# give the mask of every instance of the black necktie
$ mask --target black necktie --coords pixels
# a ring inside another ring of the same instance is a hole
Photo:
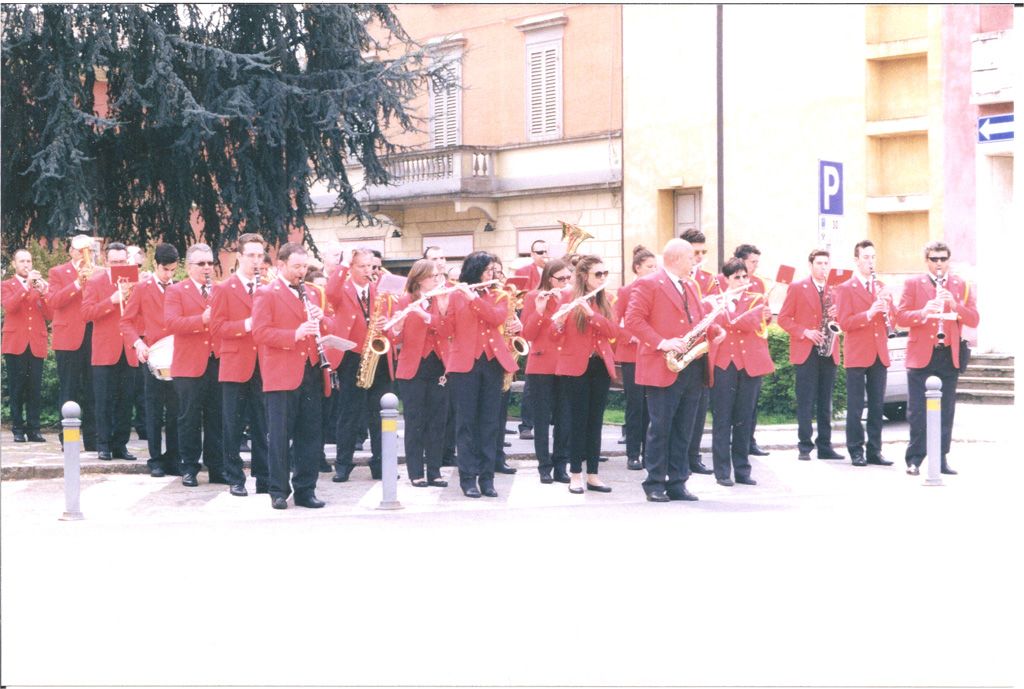
[[[207,299],[209,295],[208,292],[207,287],[205,284],[201,286],[201,293],[204,299]]]
[[[360,290],[359,298],[360,304],[362,310],[364,315],[364,319],[368,322],[369,318],[368,289],[364,290]]]
[[[682,293],[683,303],[688,322],[692,324],[692,318],[689,307],[688,302],[688,297],[684,282],[681,278],[678,282]]]
[[[248,293],[251,297],[254,293],[254,283],[249,281],[248,286]]]

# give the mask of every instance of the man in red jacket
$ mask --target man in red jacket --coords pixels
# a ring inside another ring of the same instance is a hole
[[[855,275],[836,289],[839,324],[844,334],[844,364],[846,368],[847,399],[846,444],[854,466],[873,464],[886,466],[893,464],[881,455],[881,437],[884,396],[887,378],[887,369],[890,364],[886,320],[894,322],[896,314],[884,285],[874,277],[876,250],[871,240],[863,240],[855,245]],[[865,459],[865,436],[862,416],[866,390],[868,417]]]
[[[824,345],[823,322],[835,320],[838,310],[833,302],[827,310],[826,305],[833,301],[826,283],[830,265],[830,253],[818,248],[809,254],[811,276],[790,285],[779,315],[779,324],[789,335],[790,362],[795,366],[798,431],[798,460],[810,460],[810,452],[816,445],[818,458],[824,460],[841,459],[845,457],[834,450],[831,440],[832,399],[836,373],[839,362],[838,336],[833,335],[830,345]],[[812,442],[812,419],[816,409],[818,441]],[[822,353],[821,348],[827,346],[827,351]]]
[[[941,471],[945,474],[957,474],[946,461],[950,448],[959,373],[967,364],[960,358],[967,353],[961,346],[962,326],[977,327],[979,319],[974,292],[963,278],[948,273],[950,250],[945,243],[935,241],[925,247],[927,274],[906,279],[896,318],[897,324],[910,329],[906,354],[908,385],[908,419],[910,427],[910,441],[905,454],[908,474],[918,475],[920,465],[927,454],[925,398],[925,381],[933,374],[942,380],[941,417]]]
[[[307,271],[308,252],[300,244],[287,243],[278,251],[278,278],[256,291],[252,319],[252,336],[259,349],[259,357],[268,423],[269,492],[273,509],[287,509],[287,497],[294,493],[294,504],[309,508],[322,508],[325,503],[316,497],[315,490],[318,477],[318,456],[322,449],[321,408],[323,397],[323,379],[315,339],[330,328],[330,319],[324,318],[322,310],[313,303],[306,309],[302,299],[303,279]],[[295,460],[289,486],[290,453]]]
[[[178,432],[183,486],[194,487],[198,485],[197,476],[201,457],[208,470],[210,483],[228,484],[223,474],[223,450],[221,396],[218,380],[219,366],[218,349],[209,327],[212,311],[210,301],[212,297],[213,253],[208,245],[197,243],[189,247],[186,254],[188,278],[170,287],[165,295],[165,323],[169,332],[176,337],[171,367],[171,373],[179,403]]]
[[[528,291],[536,289],[539,284],[543,269],[549,259],[546,240],[535,240],[531,245],[531,263],[516,269],[515,274],[517,276],[526,278],[526,285],[522,288]]]
[[[70,261],[51,268],[48,275],[49,291],[46,300],[53,313],[52,326],[52,341],[60,384],[58,412],[68,400],[73,400],[81,406],[83,449],[93,452],[96,448],[95,416],[93,408],[93,395],[91,353],[92,325],[83,318],[81,311],[84,284],[91,276],[97,258],[93,253],[93,240],[89,235],[79,234],[70,239],[69,249]]]
[[[83,293],[81,311],[84,318],[92,323],[91,359],[95,400],[98,456],[101,460],[121,459],[130,460],[137,458],[126,449],[131,429],[132,397],[132,385],[131,368],[139,365],[134,347],[121,330],[122,304],[132,286],[113,282],[110,268],[128,265],[126,246],[119,242],[111,242],[106,247],[107,269],[98,270],[87,282]]]
[[[682,233],[681,238],[690,243],[694,251],[694,266],[691,272],[691,277],[698,287],[701,299],[712,295],[719,294],[721,290],[716,275],[702,268],[707,255],[706,236],[698,229],[689,229]],[[710,402],[710,389],[705,386],[702,390],[698,404],[692,434],[693,441],[689,445],[689,452],[688,461],[691,473],[702,474],[713,474],[713,470],[702,463],[701,444],[706,424],[707,413]]]
[[[266,415],[261,374],[257,359],[257,347],[252,335],[252,313],[254,294],[260,283],[258,272],[265,250],[265,241],[260,234],[246,233],[238,238],[239,259],[234,275],[218,285],[213,294],[210,326],[214,339],[220,343],[219,381],[221,385],[225,460],[224,475],[230,485],[230,493],[235,496],[246,496],[245,475],[239,449],[248,408],[252,432],[251,472],[256,481],[256,493],[269,493]]]
[[[14,251],[13,262],[15,276],[3,282],[0,298],[4,311],[2,334],[2,351],[8,379],[12,427],[15,442],[46,442],[40,433],[40,405],[43,362],[46,358],[48,334],[45,323],[53,315],[45,299],[49,286],[33,268],[32,254],[24,248]]]
[[[170,335],[165,326],[164,316],[166,292],[172,285],[180,254],[172,244],[158,244],[154,253],[155,266],[152,279],[144,280],[134,288],[126,303],[125,312],[121,319],[121,327],[127,341],[132,343],[143,374],[146,433],[149,454],[148,467],[153,478],[180,474],[180,459],[178,451],[177,417],[179,412],[176,394],[171,380],[159,380],[149,368],[150,347]],[[166,432],[166,451],[162,441]]]

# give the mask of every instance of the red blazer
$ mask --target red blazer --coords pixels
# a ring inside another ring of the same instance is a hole
[[[448,309],[452,314],[452,342],[448,360],[446,364],[448,373],[462,373],[469,372],[477,358],[482,355],[488,358],[497,358],[506,372],[515,372],[517,366],[498,329],[507,320],[508,310],[504,295],[500,300],[495,292],[489,291],[472,301],[461,292],[452,293]]]
[[[257,348],[251,332],[245,332],[245,320],[251,317],[253,300],[240,276],[235,274],[213,289],[211,301],[211,317],[209,325],[214,341],[219,344],[220,362],[218,378],[219,382],[247,382],[252,378],[257,360]],[[257,277],[257,290],[260,282]]]
[[[843,359],[845,368],[867,367],[873,364],[877,355],[886,368],[890,365],[884,314],[879,313],[868,319],[866,312],[875,299],[869,290],[865,288],[856,275],[835,288],[835,298],[838,308],[838,322],[844,333],[844,352]],[[889,316],[894,325],[896,315],[895,310],[891,308]],[[880,291],[885,287],[881,281],[877,281],[876,290]]]
[[[296,390],[300,385],[304,375],[306,362],[318,367],[319,363],[315,340],[309,336],[298,342],[295,341],[295,329],[307,319],[305,307],[297,295],[278,278],[268,285],[257,289],[254,297],[252,314],[253,322],[252,336],[258,348],[258,356],[264,392]],[[321,333],[328,333],[334,324],[328,316],[321,321]]]
[[[752,377],[763,376],[775,370],[766,339],[757,334],[763,326],[762,310],[765,303],[763,294],[746,292],[741,294],[735,311],[726,310],[718,315],[715,322],[726,331],[726,338],[720,343],[712,347],[710,358],[716,368],[725,370],[732,363]]]
[[[362,354],[368,328],[354,281],[349,280],[343,281],[337,277],[329,279],[326,292],[328,300],[334,310],[334,334],[357,343],[352,351],[358,354]],[[392,346],[386,355],[389,372],[393,379],[395,374],[394,359],[396,349]],[[377,295],[376,284],[370,283],[368,295],[369,308],[372,314],[373,305]],[[383,312],[385,318],[391,317],[392,309],[392,299],[386,296]]]
[[[38,358],[45,358],[47,354],[48,335],[46,321],[52,318],[52,312],[46,300],[33,288],[25,289],[18,278],[15,276],[3,282],[0,300],[4,309],[4,317],[2,329],[2,353],[19,355],[31,347],[32,355]]]
[[[939,320],[925,318],[925,303],[935,297],[936,288],[929,274],[908,278],[905,282],[896,317],[896,325],[909,328],[905,365],[909,369],[925,368],[929,364],[934,346],[939,343],[936,337]],[[945,343],[950,346],[954,366],[959,367],[959,345],[963,326],[977,327],[979,319],[974,292],[963,279],[955,275],[949,275],[946,281],[946,287],[952,294],[956,302],[954,309],[958,316],[956,320],[942,321],[945,335]]]
[[[127,342],[133,345],[137,339],[142,338],[144,342],[150,345],[170,334],[165,325],[164,316],[165,294],[160,288],[155,279],[149,279],[137,285],[126,303],[124,315],[121,319],[121,328]]]
[[[129,340],[121,327],[121,307],[111,302],[110,297],[115,293],[117,288],[111,281],[108,270],[97,270],[85,286],[81,307],[82,317],[87,321],[92,321],[91,361],[92,365],[113,365],[117,363],[123,350],[130,366],[135,367],[139,364],[133,345],[134,340]]]
[[[558,308],[559,299],[557,295],[549,299],[544,313],[537,312],[536,301],[538,290],[533,290],[524,296],[523,308],[520,317],[523,323],[523,330],[520,335],[530,343],[530,351],[527,357],[526,374],[542,374],[555,375],[558,358],[558,346],[553,339],[553,331],[551,327],[551,316]]]
[[[706,297],[713,294],[717,294],[721,292],[719,281],[713,273],[706,271],[702,269],[698,269],[693,278],[699,288],[701,297]]]
[[[690,331],[710,308],[701,303],[696,284],[687,277],[682,280],[687,291],[692,323],[688,321],[681,295],[671,282],[668,274],[663,268],[636,281],[626,310],[625,328],[641,340],[637,351],[636,384],[668,388],[678,376],[667,368],[663,352],[656,349],[662,340],[683,336]],[[713,324],[707,333],[713,338],[718,329]]]
[[[585,374],[591,354],[596,352],[602,359],[611,378],[615,378],[614,356],[609,340],[618,336],[619,329],[612,320],[595,310],[595,314],[587,319],[584,331],[580,332],[576,323],[575,312],[571,312],[564,321],[564,328],[559,332],[553,325],[548,327],[552,332],[551,339],[556,345],[558,356],[555,373],[562,376],[579,376]],[[559,307],[573,300],[570,289],[562,292]]]
[[[430,323],[425,323],[423,319],[413,315],[408,316],[403,320],[401,332],[394,338],[401,346],[397,362],[396,379],[408,380],[414,378],[420,366],[420,362],[432,352],[438,356],[442,363],[446,362],[450,347],[449,336],[452,328],[450,304],[447,315],[442,316],[438,308],[436,300],[432,299],[427,311],[430,315]],[[398,301],[395,307],[396,312],[407,307],[411,302],[411,296],[407,294]]]
[[[83,342],[86,325],[86,320],[81,313],[83,287],[75,285],[79,276],[71,261],[51,268],[48,274],[49,290],[47,301],[53,313],[52,327],[53,337],[52,343],[54,351],[73,351],[79,349]]]
[[[541,280],[541,271],[532,263],[516,269],[515,276],[526,278],[525,290],[534,290],[538,288]]]
[[[790,285],[778,317],[778,323],[790,336],[789,350],[790,354],[789,361],[793,364],[803,364],[812,353],[816,353],[816,345],[804,336],[803,331],[807,329],[820,330],[822,321],[822,301],[811,276]],[[837,366],[840,362],[838,336],[833,342],[832,357]]]
[[[625,326],[625,317],[628,306],[636,281],[635,281],[618,289],[614,306],[616,319],[620,329],[618,337],[616,338],[614,350],[616,362],[625,363],[636,363],[637,343],[630,341],[634,337]]]
[[[169,332],[175,336],[175,343],[171,367],[171,377],[176,378],[195,378],[204,376],[211,353],[216,356],[218,352],[208,324],[203,323],[202,314],[208,304],[190,278],[186,279],[169,287],[165,295],[165,324]],[[219,286],[215,285],[211,294],[211,301]]]

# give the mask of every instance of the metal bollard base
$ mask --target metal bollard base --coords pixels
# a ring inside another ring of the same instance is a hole
[[[63,521],[75,521],[84,519],[84,515],[80,512],[64,512],[61,517],[58,518],[58,520]]]
[[[922,483],[923,486],[938,487],[945,486],[941,478],[931,479],[933,478],[926,478]]]
[[[404,509],[404,506],[398,501],[383,501],[374,509],[381,510],[399,510]]]

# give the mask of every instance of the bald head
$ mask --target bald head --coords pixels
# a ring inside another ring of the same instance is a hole
[[[666,269],[679,276],[688,276],[693,268],[694,260],[694,251],[691,244],[684,239],[674,238],[667,243],[663,250],[663,263]]]

